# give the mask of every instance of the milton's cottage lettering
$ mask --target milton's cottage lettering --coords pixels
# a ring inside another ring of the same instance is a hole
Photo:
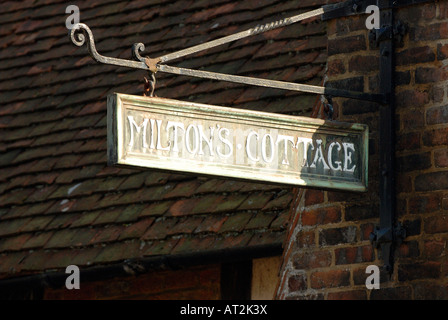
[[[130,165],[177,171],[294,185],[303,185],[364,191],[366,186],[367,138],[367,127],[362,125],[334,123],[315,119],[257,112],[204,105],[159,98],[151,98],[116,94],[109,97],[108,109],[109,143],[109,159],[112,164]]]

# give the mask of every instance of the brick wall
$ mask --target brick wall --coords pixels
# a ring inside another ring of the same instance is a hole
[[[409,29],[402,44],[396,46],[396,110],[397,218],[406,227],[407,235],[405,242],[397,249],[394,269],[391,278],[385,271],[381,275],[381,287],[378,291],[365,289],[366,267],[371,264],[382,266],[381,251],[373,248],[369,241],[369,234],[379,222],[379,187],[378,156],[379,104],[339,98],[334,100],[335,118],[339,121],[364,123],[370,126],[369,161],[369,193],[360,194],[314,190],[299,190],[292,218],[281,271],[281,281],[276,295],[281,299],[448,299],[447,259],[448,219],[448,103],[446,91],[448,75],[448,0],[439,2],[403,8],[396,11],[396,19],[408,25]],[[368,92],[378,92],[378,49],[370,46],[365,21],[367,14],[329,21],[327,25],[328,39],[328,57],[327,74],[330,86]]]

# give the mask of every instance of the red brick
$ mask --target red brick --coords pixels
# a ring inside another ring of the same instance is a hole
[[[437,59],[439,60],[443,60],[447,58],[448,58],[448,44],[442,45],[443,44],[438,44],[437,47]]]
[[[420,279],[429,279],[427,278],[435,279],[440,277],[441,273],[441,263],[433,261],[425,261],[427,262],[404,264],[400,264],[398,267],[398,281],[406,281]]]
[[[408,7],[404,10],[399,10],[398,14],[398,18],[407,21],[417,21],[426,20],[426,21],[434,19],[436,14],[436,5],[433,4],[435,3],[430,3],[426,4],[421,4],[417,6],[414,6]]]
[[[443,19],[448,17],[448,4],[444,2],[440,2],[439,5],[439,11],[438,18]]]
[[[407,90],[401,91],[396,94],[396,100],[398,109],[399,108],[405,108],[407,109],[413,107],[419,107],[419,108],[426,104],[430,102],[429,96],[429,92],[426,90],[417,89],[413,89],[411,90]]]
[[[443,190],[448,189],[448,172],[445,172],[435,172],[418,175],[415,179],[415,191],[426,191]]]
[[[444,195],[443,199],[442,200],[442,207],[444,210],[448,210],[448,199],[447,195]]]
[[[330,207],[326,208],[307,209],[302,212],[302,225],[317,225],[339,222],[341,219],[341,211],[340,207]]]
[[[428,213],[436,211],[440,209],[441,205],[441,200],[439,195],[435,194],[431,194],[429,195],[424,195],[411,197],[408,202],[409,213],[412,214]]]
[[[314,247],[315,245],[315,232],[313,231],[301,231],[297,234],[297,238],[296,240],[298,249],[299,248],[307,248]]]
[[[437,129],[424,132],[423,137],[423,142],[425,146],[429,146],[446,145],[448,144],[448,128],[440,128],[442,129]]]
[[[448,79],[448,74],[447,70],[443,67],[436,68],[420,67],[415,70],[415,83],[417,84],[432,83],[445,80]]]
[[[332,80],[327,82],[327,87],[338,89],[350,90],[359,91],[363,91],[364,85],[364,77],[356,76],[358,77],[352,77],[344,79],[338,80]]]
[[[428,109],[426,113],[426,121],[428,125],[437,124],[448,123],[448,106],[440,106],[438,107],[433,107]]]
[[[400,114],[400,119],[401,127],[406,130],[416,130],[425,126],[424,114],[425,113],[419,110],[411,110]]]
[[[426,46],[421,47],[416,47],[404,50],[396,54],[396,59],[397,65],[407,65],[411,64],[420,63],[431,62],[435,60],[435,54],[433,48]]]
[[[448,232],[448,215],[437,215],[435,216],[429,217],[425,219],[424,220],[424,228],[425,232],[430,234],[437,233],[441,233]]]
[[[410,32],[410,40],[415,41],[420,41],[435,40],[447,38],[448,34],[448,25],[445,21],[441,23],[437,23],[425,25],[424,26],[420,25],[411,29]]]
[[[377,71],[379,68],[379,58],[374,56],[358,56],[360,55],[350,58],[349,63],[349,71],[352,72],[358,72],[363,73],[363,74],[368,72]]]
[[[370,245],[366,246],[354,247],[343,248],[339,248],[335,250],[335,260],[337,265],[342,264],[351,264],[365,262],[370,262],[374,260],[374,256],[373,247]]]
[[[430,259],[437,258],[441,256],[442,256],[445,251],[446,243],[446,241],[430,240],[424,242],[424,255]]]
[[[441,168],[448,167],[448,150],[446,149],[441,149],[443,150],[438,150],[434,151],[434,163],[437,168]]]
[[[289,277],[288,282],[288,286],[289,292],[295,292],[305,290],[307,289],[307,282],[306,275],[304,274],[300,274],[296,275]]]
[[[436,283],[425,281],[414,284],[414,300],[444,300],[448,299],[448,288],[446,284],[440,283]]]
[[[357,115],[361,114],[377,112],[379,109],[379,104],[374,102],[370,102],[366,101],[361,106],[356,100],[350,99],[348,99],[343,102],[342,110],[343,108],[343,114],[346,115]]]
[[[340,59],[333,59],[328,62],[328,71],[327,71],[329,76],[340,75],[344,74],[346,72],[346,68],[342,60]]]
[[[407,193],[412,191],[412,180],[411,176],[407,174],[402,173],[398,175],[397,180],[397,190],[399,190],[399,192]]]
[[[319,190],[314,190],[310,189],[305,191],[305,206],[307,206],[317,204],[324,202],[324,192]]]
[[[345,220],[348,221],[357,221],[377,217],[379,210],[378,205],[376,204],[367,204],[365,205],[359,205],[347,206],[345,209]]]
[[[412,150],[414,150],[420,148],[421,144],[421,133],[419,132],[413,132],[409,133],[403,133],[398,135],[397,138],[396,147],[397,151]],[[407,128],[407,127],[403,125],[403,128]]]
[[[426,153],[421,153],[408,155],[400,157],[397,157],[397,172],[409,172],[419,170],[419,171],[430,168],[432,166],[431,157],[431,152],[424,152]]]
[[[366,300],[367,298],[367,294],[365,290],[353,290],[349,291],[335,292],[330,292],[328,295],[327,299],[330,300]]]
[[[371,291],[370,300],[408,300],[412,299],[412,288],[409,286],[398,286],[396,287],[386,288],[382,288],[379,290],[373,290]]]
[[[398,251],[398,257],[401,258],[416,258],[420,256],[420,252],[419,245],[417,241],[406,241],[399,246]]]
[[[415,219],[404,220],[402,223],[403,227],[406,231],[406,236],[412,236],[419,235],[421,232],[421,225],[422,225],[420,217],[418,217]]]
[[[339,37],[335,39],[328,40],[328,55],[332,55],[344,53],[349,53],[353,52],[367,49],[365,35],[356,35],[358,36]]]
[[[365,223],[367,224],[363,224],[360,226],[361,232],[361,239],[359,240],[370,240],[370,235],[375,229],[375,225],[372,223]]]
[[[343,227],[335,228],[323,229],[319,231],[319,242],[320,246],[328,246],[341,244],[348,243],[356,243],[357,234],[357,227],[353,226]]]
[[[341,287],[350,285],[350,271],[346,270],[330,270],[328,271],[320,271],[312,273],[310,279],[312,288],[317,289],[328,288]]]
[[[332,256],[330,251],[324,251],[306,252],[302,251],[297,254],[293,257],[293,264],[295,269],[303,269],[307,270],[317,268],[328,267],[331,266]]]
[[[356,16],[351,16],[350,18],[346,17],[335,19],[336,21],[336,31],[338,36],[341,35],[345,35],[351,32],[357,31],[360,30],[365,30],[365,18],[359,15],[354,15]],[[333,3],[335,2],[334,0]]]
[[[432,90],[431,94],[431,98],[435,103],[439,103],[443,102],[444,97],[445,93],[445,88],[443,87],[433,87]]]

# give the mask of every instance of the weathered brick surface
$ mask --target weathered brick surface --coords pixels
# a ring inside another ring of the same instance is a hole
[[[339,98],[333,98],[334,105],[339,106],[337,120],[370,124],[371,149],[369,156],[369,189],[367,193],[358,195],[347,192],[324,192],[323,196],[314,191],[305,190],[302,202],[296,200],[295,213],[298,224],[289,236],[288,248],[277,297],[287,299],[369,299],[373,300],[408,299],[448,299],[446,275],[448,271],[447,251],[448,231],[448,109],[446,64],[448,60],[448,1],[440,1],[410,6],[396,10],[396,18],[409,26],[409,32],[395,49],[396,67],[395,73],[396,127],[396,205],[397,220],[406,228],[407,237],[395,253],[395,264],[391,276],[381,269],[379,290],[368,290],[365,285],[367,266],[373,264],[381,267],[383,263],[382,252],[370,244],[369,235],[379,223],[379,175],[378,148],[382,142],[378,140],[380,106],[373,103]],[[330,20],[327,25],[328,45],[327,77],[329,86],[353,90],[379,92],[378,80],[379,51],[368,43],[368,31],[363,24],[365,15]],[[305,275],[302,280],[307,282],[299,286],[286,286],[288,277],[297,277],[297,273]]]

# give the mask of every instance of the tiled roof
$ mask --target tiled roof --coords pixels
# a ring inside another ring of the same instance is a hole
[[[90,266],[118,262],[125,259],[277,244],[283,243],[293,193],[291,188],[211,178],[202,178],[137,169],[109,167],[106,162],[106,95],[116,92],[142,95],[145,72],[95,63],[84,48],[74,47],[69,38],[65,23],[67,2],[56,0],[26,0],[0,2],[0,278],[15,277],[50,270],[63,270],[67,265]],[[248,0],[244,1],[215,0],[211,1],[183,0],[113,1],[71,1],[80,7],[81,18],[93,31],[98,51],[106,56],[130,59],[132,43],[143,42],[146,46],[146,54],[154,57],[246,29],[257,24],[297,14],[322,5],[325,1]],[[317,19],[306,21],[199,53],[171,64],[176,66],[317,85],[322,81],[326,57],[326,26]],[[263,111],[302,115],[309,114],[316,96],[157,73],[156,95],[160,97]]]

